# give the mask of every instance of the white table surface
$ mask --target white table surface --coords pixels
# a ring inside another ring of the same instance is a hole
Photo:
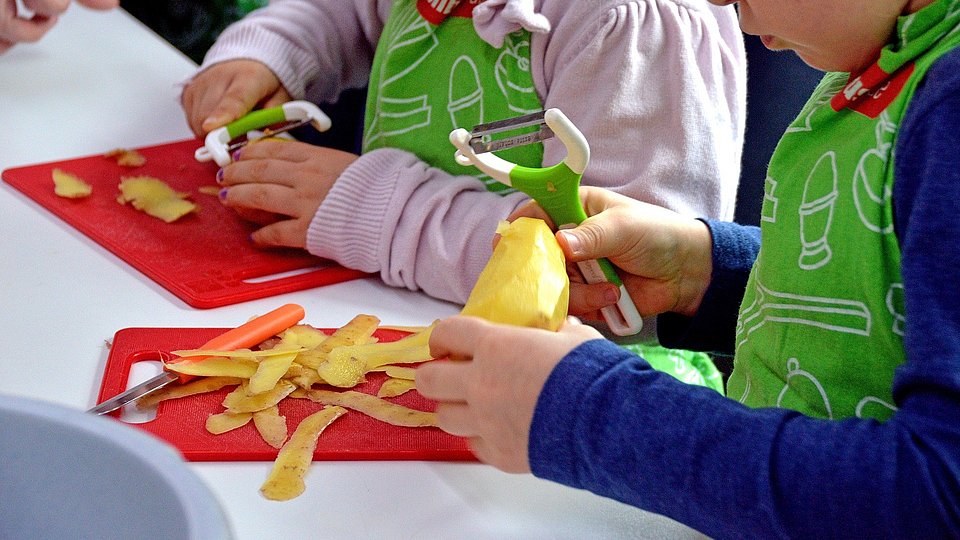
[[[142,274],[4,183],[0,195],[0,393],[45,400],[81,410],[94,405],[108,352],[106,344],[118,329],[129,327],[230,327],[288,301],[304,305],[310,325],[335,328],[359,313],[375,314],[387,325],[422,325],[457,312],[458,307],[417,293],[387,287],[375,279],[366,279],[209,310],[192,309]],[[237,538],[472,538],[671,538],[700,536],[670,520],[594,495],[523,475],[509,475],[478,463],[364,462],[315,462],[308,475],[306,493],[289,502],[265,501],[257,491],[272,465],[268,462],[193,463],[189,465],[218,497]],[[191,136],[178,103],[179,83],[196,69],[191,61],[122,10],[95,12],[74,5],[42,42],[17,46],[0,57],[0,169],[101,153],[115,147],[137,147],[184,139]]]

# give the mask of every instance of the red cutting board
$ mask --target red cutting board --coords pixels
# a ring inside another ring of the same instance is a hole
[[[326,428],[318,440],[313,460],[397,460],[476,461],[465,440],[433,427],[412,428],[393,426],[355,411],[349,411]],[[209,415],[223,412],[222,400],[236,387],[230,386],[218,391],[161,402],[152,421],[133,425],[145,430],[171,443],[190,461],[274,461],[279,451],[263,441],[252,422],[230,432],[214,435],[206,431],[205,422]],[[112,343],[99,396],[98,403],[126,390],[132,364],[139,361],[159,359],[158,352],[198,347],[227,330],[211,328],[127,328],[116,332]],[[321,409],[321,405],[306,399],[285,398],[279,405],[280,413],[286,417],[290,435],[304,417]],[[435,410],[435,402],[424,398],[414,390],[388,400],[411,408],[427,411]],[[351,389],[375,395],[386,376],[379,371],[367,374],[367,382]],[[393,341],[408,334],[400,331],[380,329],[374,335],[384,342]]]
[[[258,227],[241,219],[231,210],[220,204],[216,196],[197,192],[200,186],[215,186],[216,164],[196,162],[194,152],[202,143],[192,139],[137,149],[146,159],[145,165],[135,168],[121,167],[115,160],[99,155],[9,169],[2,172],[3,180],[159,284],[189,305],[198,308],[212,308],[358,278],[368,275],[310,255],[303,250],[256,248],[248,237]],[[201,210],[169,224],[116,201],[120,177],[147,175],[161,179],[177,191],[188,192]],[[83,199],[67,199],[55,195],[52,172],[55,167],[76,175],[93,186],[93,194]]]

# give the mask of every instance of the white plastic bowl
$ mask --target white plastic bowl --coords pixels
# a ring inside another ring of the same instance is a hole
[[[178,452],[157,438],[115,420],[41,401],[0,395],[0,539],[108,539],[153,538],[168,540],[209,540],[230,539],[232,535],[224,514],[214,496],[187,466]]]

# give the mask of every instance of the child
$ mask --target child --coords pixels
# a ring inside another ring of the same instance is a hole
[[[745,59],[733,9],[679,0],[540,1],[520,0],[421,0],[371,1],[319,0],[311,2],[274,2],[227,29],[208,54],[200,70],[182,93],[188,123],[198,135],[230,122],[256,106],[270,107],[292,98],[333,102],[342,90],[369,86],[363,156],[303,144],[266,141],[240,150],[238,160],[220,173],[223,203],[268,224],[251,235],[256,244],[299,247],[352,268],[378,273],[387,284],[423,291],[437,298],[464,303],[489,255],[490,240],[497,223],[523,203],[526,196],[480,178],[477,170],[456,164],[448,135],[453,130],[557,106],[583,131],[592,146],[591,162],[583,181],[668,207],[684,214],[731,220],[737,184],[745,105]],[[506,159],[530,166],[558,163],[566,153],[559,140],[504,151]]]
[[[504,327],[460,316],[441,323],[432,333],[431,352],[465,362],[435,362],[418,369],[417,385],[422,394],[439,400],[438,417],[441,428],[469,438],[481,459],[510,472],[526,472],[664,514],[716,538],[828,537],[941,538],[960,537],[960,221],[960,5],[957,0],[740,0],[741,28],[760,35],[769,48],[792,48],[812,66],[830,71],[783,137],[770,163],[760,230],[710,220],[696,221],[601,190],[583,188],[589,221],[557,236],[571,260],[606,256],[630,274],[626,284],[642,313],[673,311],[660,316],[659,335],[664,344],[736,352],[727,398],[701,388],[681,385],[583,326],[571,325],[556,333]],[[603,284],[580,293],[603,294]]]

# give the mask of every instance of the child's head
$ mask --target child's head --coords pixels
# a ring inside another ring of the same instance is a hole
[[[825,71],[858,72],[869,66],[888,42],[895,29],[896,21],[899,16],[917,11],[936,0],[708,0],[715,5],[738,4],[741,28],[745,33],[760,36],[765,46],[774,50],[794,50],[802,60],[812,67]]]

